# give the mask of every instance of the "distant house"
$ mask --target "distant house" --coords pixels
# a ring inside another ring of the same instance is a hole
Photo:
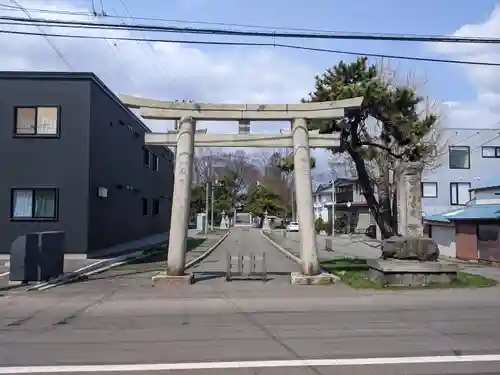
[[[467,205],[439,214],[424,217],[424,221],[429,227],[429,234],[435,241],[439,247],[441,254],[450,257],[466,260],[476,260],[494,262],[500,262],[500,175],[489,181],[479,183],[470,191],[472,199]]]
[[[347,216],[351,224],[351,231],[364,232],[373,221],[366,201],[362,193],[362,189],[357,180],[352,178],[337,178],[334,183],[335,191],[335,217],[339,218]],[[322,218],[324,222],[330,222],[332,215],[332,183],[318,185],[313,195],[313,200],[315,219]]]

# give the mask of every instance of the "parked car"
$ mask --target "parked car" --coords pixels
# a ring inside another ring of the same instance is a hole
[[[290,232],[299,232],[299,223],[297,222],[290,222],[286,228],[287,231]]]

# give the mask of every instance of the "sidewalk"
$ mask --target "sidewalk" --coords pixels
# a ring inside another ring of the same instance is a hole
[[[330,237],[321,235],[317,235],[318,249],[318,256],[320,262],[331,260],[332,258],[345,257],[354,257],[368,259],[372,259],[379,258],[381,254],[380,247],[376,247],[376,242],[365,241],[361,238],[358,239],[354,237],[350,238],[347,236],[340,236]],[[500,282],[500,268],[486,265],[479,263],[471,263],[453,259],[445,258],[439,259],[445,263],[451,263],[458,264],[461,270],[465,272],[495,280]],[[273,231],[271,237],[273,240],[296,256],[300,256],[299,243],[299,233],[288,233],[285,239],[282,232]],[[332,239],[332,245],[333,251],[325,251],[325,239]]]
[[[330,260],[335,257],[353,257],[369,259],[379,258],[381,254],[380,249],[376,243],[364,242],[364,238],[362,237],[339,236],[331,237],[321,235],[317,235],[318,256],[320,261],[325,261]],[[271,234],[271,238],[286,249],[292,252],[293,255],[299,256],[299,246],[300,242],[299,237],[299,233],[286,233],[286,239],[283,235],[283,231],[273,231]],[[332,250],[334,251],[325,250],[325,240],[330,239],[332,240]]]

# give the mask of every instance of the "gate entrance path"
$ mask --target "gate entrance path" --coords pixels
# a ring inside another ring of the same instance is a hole
[[[185,273],[185,254],[188,225],[193,165],[194,147],[242,147],[293,148],[295,186],[300,233],[300,273],[294,273],[295,279],[300,285],[305,278],[306,284],[310,284],[312,280],[325,277],[320,272],[314,223],[310,156],[310,147],[336,148],[340,145],[338,134],[323,134],[308,131],[307,121],[339,119],[358,111],[363,101],[362,97],[331,102],[288,104],[210,104],[153,100],[123,95],[119,97],[126,106],[140,110],[140,114],[144,119],[177,120],[179,124],[177,133],[148,133],[145,137],[146,147],[153,148],[171,146],[176,146],[175,177],[168,254],[168,261],[166,273],[154,278],[158,281],[164,280],[168,283],[192,283],[194,275]],[[240,134],[202,134],[196,132],[196,121],[238,121]],[[289,121],[291,125],[291,134],[250,134],[251,121]]]
[[[297,269],[297,264],[284,256],[275,248],[271,245],[269,241],[262,236],[259,229],[250,227],[247,231],[243,228],[232,228],[230,234],[218,248],[208,257],[192,269],[196,282],[200,281],[217,280],[226,283],[227,259],[228,254],[234,257],[240,255],[248,257],[252,254],[256,256],[260,256],[265,253],[266,270],[267,274],[266,282],[282,282],[289,283],[289,275]],[[258,278],[252,278],[256,284],[264,282]],[[234,278],[232,282],[237,283],[240,279]]]

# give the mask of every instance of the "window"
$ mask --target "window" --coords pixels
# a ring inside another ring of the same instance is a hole
[[[160,203],[159,199],[154,199],[153,202],[153,209],[152,207],[153,212],[153,216],[155,216],[159,215],[160,209]]]
[[[421,185],[422,193],[422,197],[425,198],[437,198],[438,194],[438,186],[437,182],[422,182]]]
[[[153,171],[159,171],[159,157],[153,154],[152,155],[152,167]]]
[[[144,198],[142,198],[142,212],[143,216],[148,216],[149,214],[149,204],[148,199]]]
[[[449,169],[470,169],[470,150],[469,146],[449,146]]]
[[[471,184],[467,182],[451,182],[450,185],[450,205],[464,205],[471,200],[471,194],[469,190],[471,186]]]
[[[57,219],[57,189],[51,188],[30,189],[21,189],[12,189],[11,198],[11,219],[40,219],[53,220]]]
[[[500,227],[498,225],[486,224],[478,224],[477,229],[477,236],[479,241],[486,242],[497,242],[498,240],[499,231]]]
[[[17,107],[15,114],[15,135],[22,136],[58,136],[59,107]]]
[[[144,166],[149,168],[150,166],[150,153],[148,149],[144,148],[143,149],[143,160]]]
[[[485,158],[500,158],[500,146],[483,146],[482,149],[482,157]]]

